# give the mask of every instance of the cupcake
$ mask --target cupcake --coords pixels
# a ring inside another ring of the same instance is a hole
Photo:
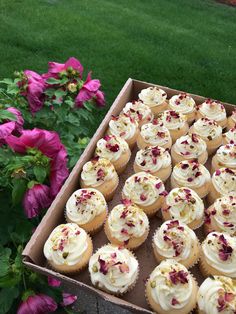
[[[190,125],[195,119],[195,115],[196,113],[195,104],[196,106],[194,99],[186,93],[180,93],[180,94],[172,96],[169,101],[169,109],[180,113],[185,115],[187,117],[187,121]]]
[[[176,140],[175,144],[172,146],[171,151],[172,161],[174,165],[184,160],[198,160],[199,163],[204,164],[206,163],[208,157],[206,144],[198,135],[194,134],[188,134],[183,136]]]
[[[220,232],[224,232],[229,234],[232,236],[236,236],[236,194],[232,194],[230,195],[226,195],[219,198],[207,209],[206,210],[205,228],[208,233],[213,231]]]
[[[230,129],[225,133],[223,135],[223,145],[236,143],[236,126]]]
[[[195,191],[199,196],[201,198],[205,197],[208,193],[209,192],[211,179],[209,171],[202,165],[195,161],[189,161],[185,160],[177,164],[173,169],[173,171],[171,177],[171,188],[184,187],[188,187]]]
[[[232,278],[236,278],[236,238],[229,235],[226,233],[212,232],[207,235],[205,240],[203,241],[202,245],[200,261],[200,267],[202,274],[206,277],[212,275],[222,275],[227,276]]]
[[[197,119],[200,119],[204,117],[209,119],[214,120],[223,128],[225,128],[227,124],[226,111],[223,105],[218,101],[213,100],[209,99],[206,99],[203,103],[197,106]]]
[[[169,152],[169,150],[158,146],[154,146],[152,147],[148,147],[145,149],[139,150],[136,155],[134,163],[134,170],[136,173],[142,171],[148,172],[155,176],[158,176],[161,180],[165,182],[167,180],[171,173],[172,168],[171,165],[171,158]]]
[[[63,273],[71,274],[76,273],[86,267],[92,254],[93,249],[92,240],[84,230],[74,223],[68,223],[66,224],[62,224],[56,227],[52,232],[48,238],[44,246],[44,255],[48,262],[51,267],[56,271]]]
[[[136,142],[139,131],[138,126],[138,122],[133,119],[133,118],[126,114],[121,114],[118,116],[112,116],[112,117],[109,123],[108,134],[110,135],[114,135],[119,136],[127,142],[131,149],[132,148],[133,148]]]
[[[128,249],[109,244],[98,249],[96,253],[91,256],[89,263],[89,271],[92,284],[102,290],[109,293],[116,295],[122,295],[133,288],[135,284],[138,277],[139,269],[139,265],[137,259]]]
[[[163,202],[162,209],[162,215],[164,220],[171,220],[169,219],[179,220],[180,222],[185,224],[192,229],[196,229],[202,225],[204,221],[204,204],[202,200],[195,191],[189,188],[185,187],[179,188],[173,188],[165,198]]]
[[[138,96],[141,101],[150,108],[152,112],[154,115],[158,113],[167,109],[168,108],[167,95],[165,91],[157,87],[153,86],[142,90],[141,91]]]
[[[123,112],[128,115],[132,117],[134,120],[138,122],[140,128],[143,124],[145,124],[151,122],[153,119],[153,114],[149,106],[146,105],[140,101],[134,101],[132,102],[128,102],[123,109]]]
[[[212,176],[212,178],[209,190],[208,199],[209,204],[213,204],[216,199],[221,197],[222,196],[236,191],[236,170],[235,170],[228,168],[221,168],[216,170]]]
[[[201,285],[199,289],[197,297],[198,309],[198,314],[216,314],[220,313],[225,314],[232,314],[236,313],[236,296],[235,281],[230,278],[223,276],[213,276],[205,279],[205,280]]]
[[[209,155],[210,155],[215,152],[217,148],[221,145],[222,145],[222,127],[219,125],[213,120],[211,120],[207,118],[202,118],[198,120],[197,120],[190,129],[190,133],[194,133],[201,137],[205,142],[207,146],[207,150]]]
[[[172,144],[172,141],[169,130],[163,125],[158,125],[155,120],[151,123],[150,123],[143,125],[137,139],[137,145],[139,149],[145,149],[146,147],[153,146],[159,146],[165,148],[171,148]]]
[[[131,152],[127,143],[125,140],[118,136],[112,135],[105,135],[104,137],[97,142],[97,146],[95,152],[95,156],[97,156],[110,160],[118,174],[122,173],[124,170],[126,166],[129,161],[131,154]]]
[[[128,200],[123,200],[123,204],[119,204],[114,207],[110,212],[105,224],[105,233],[109,241],[113,244],[126,247],[130,249],[134,249],[140,246],[146,239],[148,235],[149,229],[149,222],[147,217],[143,210],[133,204]]]
[[[235,127],[236,123],[236,110],[235,108],[232,112],[232,114],[228,117],[227,124],[227,130],[231,129],[231,128]]]
[[[126,181],[123,188],[122,193],[122,197],[125,199],[129,199],[138,206],[143,209],[145,213],[149,216],[154,215],[161,207],[163,201],[164,195],[166,195],[165,187],[162,181],[157,177],[145,172],[139,172],[129,177]]]
[[[213,172],[217,169],[224,167],[227,167],[232,169],[236,169],[236,143],[232,144],[230,144],[224,145],[219,148],[214,156],[213,155],[212,162],[212,172]]]
[[[173,110],[166,110],[158,115],[157,118],[157,123],[161,125],[163,124],[169,131],[173,144],[180,137],[187,134],[189,129],[189,125],[188,125],[186,116]]]
[[[101,192],[104,196],[107,201],[112,199],[119,182],[118,176],[112,163],[108,160],[104,158],[95,157],[90,161],[84,164],[81,174],[81,178],[80,183],[82,188],[95,188]]]
[[[182,264],[187,268],[192,266],[197,263],[200,255],[200,245],[198,241],[197,237],[193,230],[189,228],[186,224],[182,223],[177,220],[168,220],[161,225],[156,231],[153,237],[153,248],[155,257],[158,263],[165,259],[173,259]]]
[[[65,214],[67,222],[75,223],[79,226],[83,228],[86,232],[93,233],[97,231],[102,227],[107,215],[107,204],[104,197],[102,193],[97,190],[92,188],[86,189],[80,189],[76,191],[71,195],[66,204]]]
[[[153,271],[150,275],[146,285],[146,297],[149,304],[154,311],[160,314],[165,314],[169,313],[174,314],[186,314],[192,311],[196,307],[198,288],[196,281],[194,278],[184,265],[181,264],[172,259],[168,259],[161,262]]]

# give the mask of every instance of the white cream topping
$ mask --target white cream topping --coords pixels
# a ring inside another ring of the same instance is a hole
[[[189,188],[185,187],[180,188],[175,188],[171,190],[165,199],[167,207],[166,211],[167,210],[172,218],[172,219],[176,219],[185,224],[189,224],[195,220],[201,219],[204,215],[204,204],[202,200],[195,191]]]
[[[120,114],[119,116],[115,117],[112,118],[109,123],[109,132],[114,135],[119,136],[122,138],[126,140],[133,138],[133,137],[136,133],[138,128],[138,124],[137,121],[136,121],[127,115],[125,114]]]
[[[165,111],[158,114],[157,120],[159,124],[164,124],[164,126],[170,130],[180,129],[184,127],[186,123],[187,119],[186,116],[181,113],[178,112],[173,110],[165,110]]]
[[[172,259],[168,259],[163,261],[155,268],[151,274],[148,282],[151,286],[151,295],[153,299],[163,310],[168,311],[181,309],[186,306],[189,302],[192,296],[193,288],[193,279],[191,275],[186,268],[186,267]]]
[[[170,140],[171,139],[169,131],[166,127],[151,123],[146,123],[148,124],[144,124],[141,128],[141,132],[140,133],[142,137],[145,142],[154,146],[156,145],[163,146],[167,144]]]
[[[207,118],[202,118],[200,119],[199,119],[193,124],[194,132],[205,140],[212,140],[218,138],[222,133],[222,127],[219,125],[213,120],[211,120]]]
[[[213,276],[205,279],[201,285],[199,289],[197,297],[198,305],[199,309],[206,314],[220,314],[218,313],[227,314],[234,314],[236,311],[236,291],[235,282],[231,278],[223,276]]]
[[[227,132],[223,134],[225,135],[223,135],[226,139],[228,143],[236,143],[236,127],[232,128]]]
[[[135,163],[143,170],[141,171],[149,171],[152,173],[157,171],[161,169],[169,167],[171,164],[171,158],[168,150],[158,146],[154,146],[156,147],[148,147],[145,149],[139,150],[136,155],[135,159]]]
[[[119,204],[113,208],[110,213],[108,219],[108,225],[112,236],[122,242],[128,241],[132,238],[137,238],[142,237],[149,228],[149,222],[147,217],[143,210],[139,208],[135,205],[129,204],[131,205],[126,206],[122,204]]]
[[[182,261],[191,257],[194,245],[198,241],[196,235],[187,225],[182,223],[177,220],[170,220],[163,223],[154,235],[153,241],[156,251],[162,256],[166,258],[173,258],[177,261]]]
[[[124,113],[129,115],[135,120],[141,122],[144,120],[150,121],[151,122],[153,118],[153,114],[150,108],[142,102],[140,101],[136,101],[132,102],[128,102],[123,109],[123,111]]]
[[[205,260],[209,265],[219,271],[223,274],[231,277],[236,279],[236,238],[229,235],[227,233],[211,232],[207,236],[202,244],[202,248]]]
[[[56,265],[66,265],[71,266],[79,263],[83,255],[86,251],[88,247],[88,237],[85,231],[76,224],[74,223],[69,223],[65,224],[62,224],[56,227],[52,232],[46,242],[44,246],[44,254],[47,260],[52,261]]]
[[[66,204],[66,214],[69,219],[73,222],[79,224],[77,225],[82,225],[92,221],[95,217],[99,215],[103,212],[107,210],[107,204],[104,197],[102,193],[97,190],[92,188],[86,189],[80,189],[76,191],[71,195]]]
[[[216,158],[217,160],[223,167],[236,168],[236,143],[234,144],[229,144],[219,147],[219,148],[216,153]]]
[[[195,102],[193,98],[187,94],[185,93],[180,93],[179,95],[175,95],[171,97],[169,101],[169,105],[171,109],[183,114],[187,114],[191,113],[195,111]]]
[[[215,171],[212,177],[212,183],[217,192],[223,195],[236,191],[236,170],[235,170],[228,168],[220,168]]]
[[[173,146],[173,150],[178,154],[186,158],[187,159],[193,158],[197,158],[203,154],[207,149],[205,141],[201,139],[202,138],[195,134],[187,134],[178,138]]]
[[[200,105],[198,107],[199,112],[203,115],[203,116],[216,121],[221,121],[225,119],[226,117],[226,112],[224,107],[220,102],[208,99]]]
[[[89,270],[92,283],[100,288],[104,288],[114,293],[123,293],[135,282],[138,275],[138,269],[139,265],[137,260],[130,251],[124,248],[122,248],[109,244],[98,249],[96,253],[91,256],[89,263]]]
[[[97,158],[95,157],[94,159],[84,164],[81,174],[82,179],[86,185],[87,186],[91,186],[95,187],[100,185],[107,181],[111,180],[115,175],[117,175],[114,167],[112,163],[108,160],[104,158]]]
[[[166,100],[167,99],[167,95],[165,91],[156,87],[148,87],[150,88],[143,89],[138,95],[140,100],[143,101],[144,104],[150,107],[152,107],[163,104]]]
[[[162,181],[157,177],[145,172],[140,172],[131,176],[127,179],[125,183],[122,191],[124,195],[125,198],[129,199],[136,204],[142,206],[148,206],[153,204],[165,191],[165,187]]]

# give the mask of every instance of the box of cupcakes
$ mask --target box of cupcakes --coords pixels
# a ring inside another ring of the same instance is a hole
[[[25,265],[38,272],[56,277],[73,285],[75,294],[77,289],[83,289],[130,310],[142,313],[171,313],[186,314],[192,311],[204,314],[221,313],[236,313],[236,119],[236,111],[234,106],[229,104],[169,88],[132,79],[128,79],[59,193],[23,252]]]

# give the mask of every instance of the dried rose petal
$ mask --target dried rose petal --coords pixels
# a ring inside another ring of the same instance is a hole
[[[125,263],[123,263],[119,266],[120,272],[125,273],[125,272],[129,272],[129,266]]]
[[[176,298],[172,298],[171,304],[174,306],[178,304],[179,304],[179,302]]]

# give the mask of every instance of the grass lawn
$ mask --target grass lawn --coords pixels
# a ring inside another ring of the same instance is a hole
[[[14,70],[25,69],[31,69],[42,72],[46,71],[48,60],[63,62],[70,56],[76,56],[88,69],[92,69],[94,77],[101,78],[109,106],[128,77],[149,81],[230,102],[236,103],[236,8],[219,4],[211,0],[98,0],[1,0],[0,5],[0,78],[10,76]]]

